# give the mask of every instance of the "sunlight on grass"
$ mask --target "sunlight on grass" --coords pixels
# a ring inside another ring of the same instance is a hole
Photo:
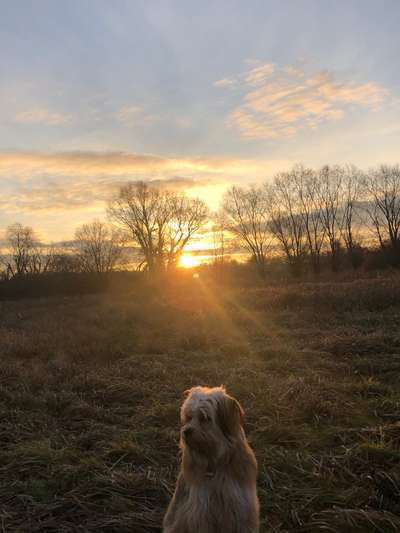
[[[29,533],[33,531],[108,531],[157,533],[173,490],[179,459],[179,411],[183,391],[199,383],[226,385],[246,408],[245,426],[259,463],[258,493],[261,501],[261,533],[289,531],[347,533],[400,532],[399,493],[400,428],[398,418],[400,400],[398,378],[400,367],[398,328],[400,293],[399,275],[353,281],[345,281],[244,286],[237,283],[217,283],[204,271],[183,271],[150,285],[143,277],[102,294],[69,297],[1,301],[0,386],[0,513],[6,533]],[[199,262],[202,256],[184,253]]]

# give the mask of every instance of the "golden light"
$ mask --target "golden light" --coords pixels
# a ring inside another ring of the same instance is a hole
[[[183,268],[192,268],[198,266],[200,263],[195,256],[194,256],[190,254],[184,254],[180,257],[179,262],[179,266]]]

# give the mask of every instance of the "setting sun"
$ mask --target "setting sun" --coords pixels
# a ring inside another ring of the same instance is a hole
[[[179,266],[183,268],[192,268],[198,266],[200,263],[195,256],[194,256],[190,254],[185,254],[183,255],[182,255],[179,261]]]

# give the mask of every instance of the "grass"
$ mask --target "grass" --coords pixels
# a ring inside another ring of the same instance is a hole
[[[178,464],[179,408],[183,391],[195,384],[226,385],[246,409],[246,431],[258,458],[263,532],[395,532],[400,530],[400,331],[400,276],[389,275],[380,279],[293,284],[289,286],[246,289],[223,288],[198,280],[169,283],[161,289],[126,289],[124,294],[0,302],[0,531],[9,533],[24,532],[157,532],[174,486]]]

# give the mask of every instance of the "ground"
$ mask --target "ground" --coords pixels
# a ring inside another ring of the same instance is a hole
[[[238,398],[246,412],[246,432],[259,461],[259,494],[261,502],[262,532],[394,532],[400,530],[400,325],[400,276],[394,273],[368,279],[306,283],[260,288],[227,288],[198,279],[151,288],[128,287],[120,294],[0,302],[0,524],[2,532],[93,532],[137,533],[158,531],[174,485],[178,464],[179,409],[183,391],[194,385],[226,385],[229,392]]]

